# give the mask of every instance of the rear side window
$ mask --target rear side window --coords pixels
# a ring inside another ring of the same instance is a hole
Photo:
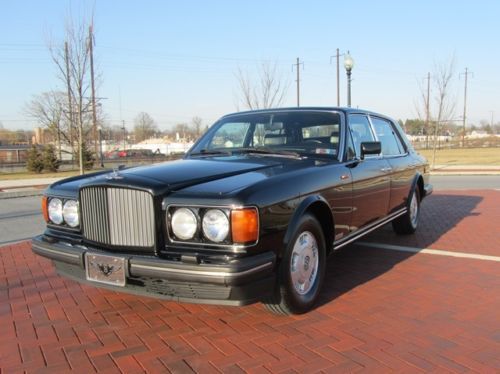
[[[379,118],[375,117],[371,117],[372,122],[373,126],[378,138],[381,143],[382,147],[382,154],[386,156],[399,155],[405,153],[404,148],[402,144],[393,127],[389,121]]]

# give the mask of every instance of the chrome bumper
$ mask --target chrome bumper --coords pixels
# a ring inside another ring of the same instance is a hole
[[[107,255],[113,255],[125,258],[127,265],[127,276],[134,277],[145,277],[169,280],[213,284],[227,286],[237,286],[252,282],[272,275],[277,256],[272,252],[267,252],[235,260],[227,264],[222,265],[185,263],[165,260],[157,257],[145,256],[106,252]],[[84,269],[85,265],[84,256],[86,252],[103,253],[103,251],[82,245],[74,245],[70,243],[56,240],[41,235],[32,239],[32,251],[37,254],[55,261],[75,266]]]

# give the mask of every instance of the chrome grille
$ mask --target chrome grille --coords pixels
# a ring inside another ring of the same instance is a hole
[[[153,247],[155,239],[153,198],[149,193],[137,190],[109,187],[87,187],[81,189],[80,194],[83,233],[84,237],[92,241],[109,245],[143,247]]]

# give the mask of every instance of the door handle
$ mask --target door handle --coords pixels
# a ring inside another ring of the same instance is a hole
[[[390,167],[384,167],[379,170],[383,172],[388,172],[392,171],[392,168]]]

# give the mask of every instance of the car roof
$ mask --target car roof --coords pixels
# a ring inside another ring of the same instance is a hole
[[[366,114],[373,115],[389,119],[392,119],[385,115],[371,111],[358,108],[346,107],[331,107],[311,106],[306,107],[291,107],[277,108],[261,109],[245,111],[236,112],[225,115],[222,118],[239,115],[256,114],[274,113],[281,112],[290,112],[313,111],[338,111],[343,112],[346,114]]]

